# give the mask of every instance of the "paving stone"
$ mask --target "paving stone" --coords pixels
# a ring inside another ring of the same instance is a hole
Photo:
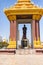
[[[33,54],[25,55],[18,55],[20,54],[16,55],[17,54],[13,55],[6,55],[8,54],[4,55],[2,55],[4,54],[0,55],[0,65],[43,65],[43,55],[37,55]]]

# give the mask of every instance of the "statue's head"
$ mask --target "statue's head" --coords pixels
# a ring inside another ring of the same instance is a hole
[[[24,26],[25,28],[25,23]]]

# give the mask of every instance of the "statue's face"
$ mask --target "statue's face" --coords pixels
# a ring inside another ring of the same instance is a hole
[[[25,28],[25,25],[24,26]]]

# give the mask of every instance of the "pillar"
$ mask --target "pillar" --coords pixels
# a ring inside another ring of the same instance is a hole
[[[40,21],[36,20],[36,40],[40,40],[40,33],[39,22]]]
[[[35,25],[35,20],[32,20],[31,29],[32,27],[32,49],[33,47],[33,43],[35,39],[36,41],[36,36]]]
[[[16,21],[15,22],[14,20],[10,22],[10,39],[9,44],[7,48],[15,49],[16,47],[16,32],[17,34],[16,30],[16,26],[17,28],[16,24],[17,26]]]
[[[39,47],[37,46],[40,45],[40,33],[39,26],[39,22],[40,16],[38,15],[33,15],[33,16],[32,20],[33,18],[32,25],[32,37],[33,41],[32,39],[33,43],[34,48],[35,48]]]
[[[12,41],[16,41],[16,21],[11,21],[10,24],[10,38]]]
[[[10,24],[10,40],[14,41],[13,40],[13,21],[11,21]]]
[[[16,33],[17,29],[17,26],[16,21],[13,21],[13,40],[16,41],[16,37],[18,36],[16,36],[17,32]]]

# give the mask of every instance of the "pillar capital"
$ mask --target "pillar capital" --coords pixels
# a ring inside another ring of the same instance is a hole
[[[10,21],[16,20],[16,15],[9,15],[8,18]]]
[[[33,15],[32,19],[35,20],[40,20],[41,16],[42,15]]]

